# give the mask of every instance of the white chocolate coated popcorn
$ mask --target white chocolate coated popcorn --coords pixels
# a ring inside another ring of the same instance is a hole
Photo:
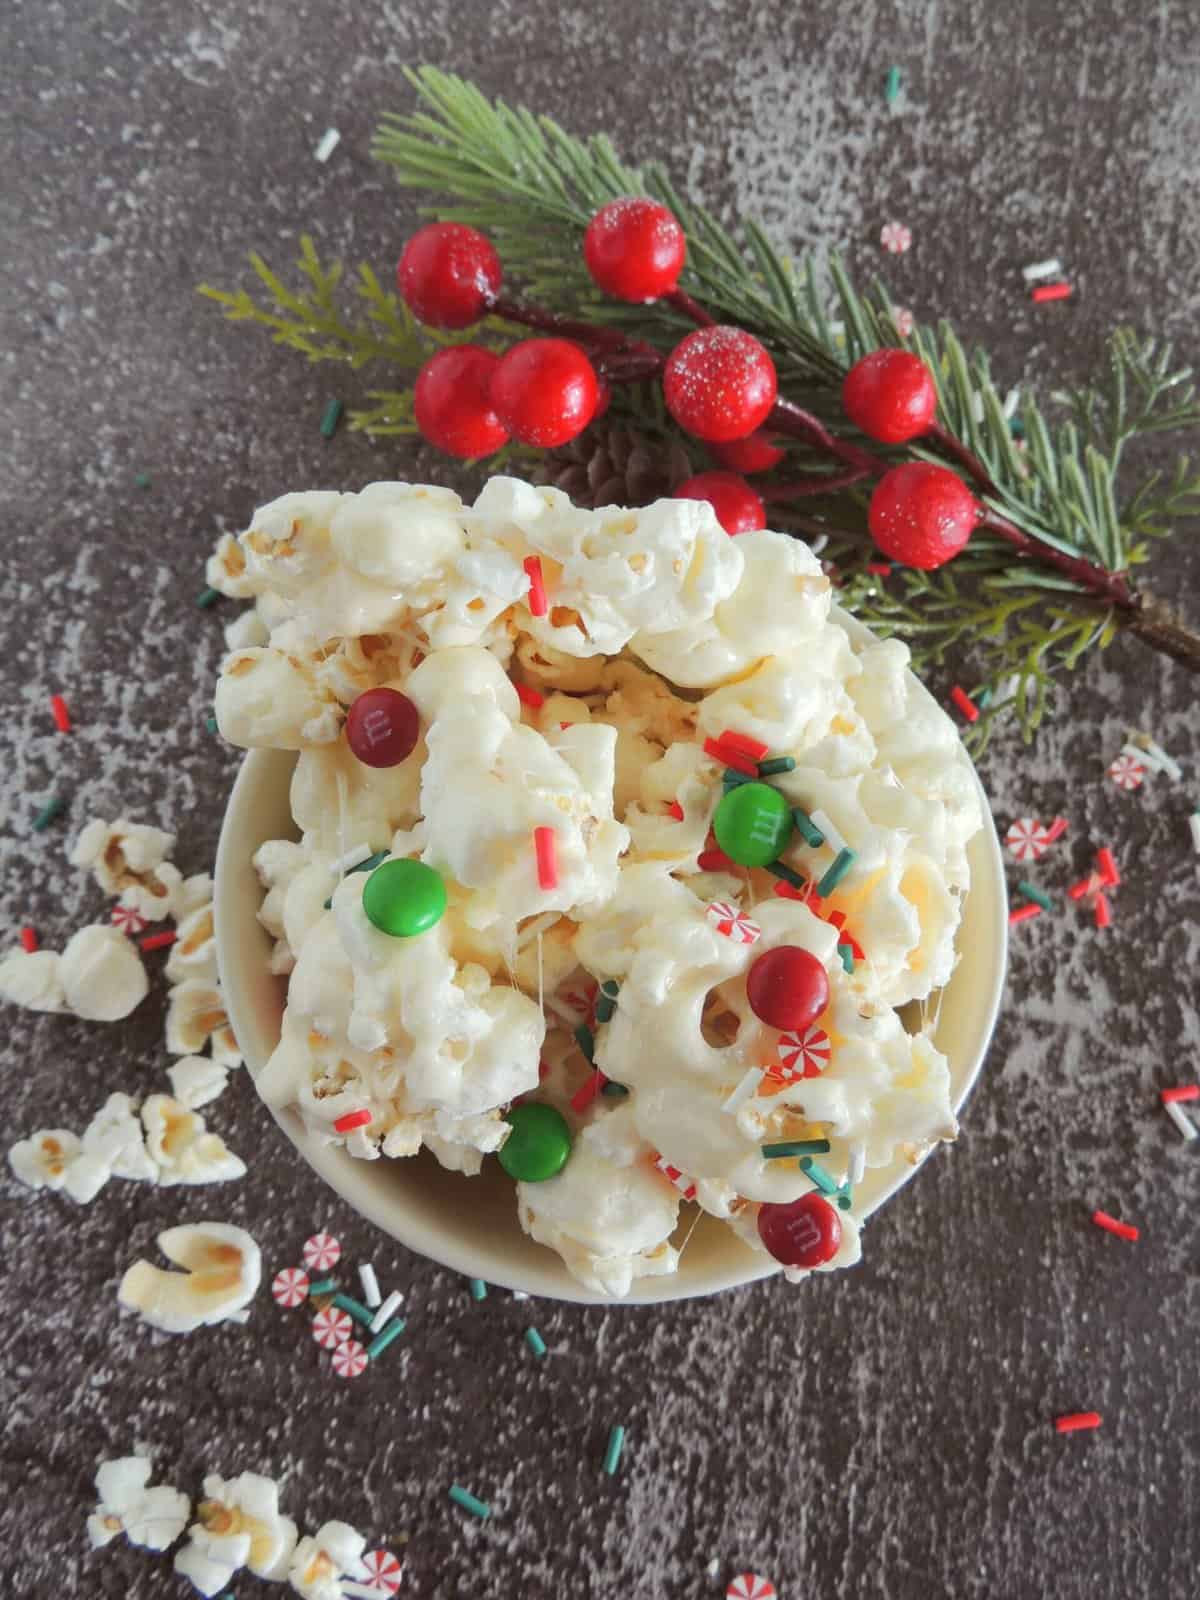
[[[61,959],[59,953],[45,949],[30,952],[18,948],[0,961],[0,999],[30,1010],[55,1013],[65,1009],[65,998],[60,971]]]
[[[0,998],[28,1009],[42,1011],[68,1011],[88,1021],[116,1021],[130,1014],[148,993],[149,981],[136,948],[114,926],[97,924],[80,929],[72,937],[61,954],[44,949],[32,953],[16,951],[0,962]]]
[[[120,1304],[136,1311],[150,1326],[171,1333],[185,1333],[235,1317],[251,1301],[261,1278],[261,1254],[250,1234],[235,1226],[211,1221],[170,1228],[157,1236],[159,1251],[181,1271],[166,1271],[145,1260],[137,1260],[125,1273],[117,1290]]]
[[[291,1588],[307,1600],[341,1600],[343,1579],[358,1580],[368,1576],[362,1557],[366,1544],[365,1538],[349,1525],[339,1521],[331,1521],[322,1525],[315,1536],[307,1536],[299,1541],[291,1560],[287,1576]]]
[[[298,1531],[294,1522],[280,1512],[278,1484],[263,1475],[247,1472],[227,1481],[214,1474],[204,1477],[204,1497],[196,1507],[197,1520],[188,1527],[188,1541],[175,1557],[174,1569],[205,1596],[214,1596],[224,1589],[242,1568],[267,1581],[283,1581],[296,1546]]]
[[[290,975],[283,1033],[259,1085],[272,1104],[296,1106],[310,1135],[363,1159],[409,1156],[424,1145],[449,1169],[472,1173],[507,1139],[506,1109],[526,1094],[551,1103],[568,1119],[574,1149],[558,1177],[518,1186],[520,1223],[597,1293],[620,1297],[640,1277],[676,1270],[683,1191],[759,1252],[758,1208],[795,1200],[817,1184],[796,1162],[763,1159],[763,1143],[824,1138],[826,1180],[920,1155],[955,1132],[947,1064],[924,1033],[907,1032],[897,1008],[926,1000],[950,978],[968,873],[966,846],[982,821],[976,783],[952,722],[911,679],[903,645],[853,638],[831,606],[830,583],[806,545],[767,530],[728,538],[705,503],[670,500],[642,509],[579,510],[560,492],[497,477],[469,508],[439,488],[377,483],[357,495],[291,494],[258,511],[248,532],[217,547],[209,579],[227,593],[255,599],[255,621],[233,636],[216,697],[224,731],[238,743],[299,750],[290,799],[300,839],[268,841],[254,857],[266,894],[259,916],[275,942],[271,970]],[[815,907],[780,895],[766,870],[701,868],[725,767],[702,747],[730,731],[795,764],[770,780],[796,810],[829,818],[830,837],[816,847],[794,831],[780,861],[814,886],[835,860],[834,827],[855,852],[851,870]],[[747,975],[756,958],[782,944],[803,947],[826,968],[830,1003],[814,1025],[822,1053],[815,1077],[781,1069],[789,1043],[747,1004]],[[447,885],[447,912],[423,935],[394,939],[366,919],[359,863],[374,854],[425,861]],[[359,693],[380,686],[402,691],[420,715],[416,747],[393,769],[363,766],[346,743],[344,715]],[[708,903],[725,902],[758,930],[752,944],[724,932]],[[595,1066],[629,1093],[603,1098],[575,1032],[592,1029]],[[859,1259],[859,1227],[847,1210],[833,1268]],[[543,882],[533,845],[536,829],[552,831],[554,867]],[[598,1025],[591,1018],[600,982],[619,989]],[[540,566],[547,608],[536,616],[528,562]],[[371,1121],[343,1134],[334,1124],[366,1109]],[[204,961],[202,915],[187,939]]]
[[[179,875],[167,860],[175,845],[174,835],[153,827],[120,818],[111,823],[93,819],[83,829],[69,857],[73,865],[91,869],[100,888],[149,920],[160,920],[171,913],[172,892],[179,882]]]
[[[190,1513],[190,1502],[185,1494],[165,1485],[150,1487],[151,1462],[143,1456],[135,1455],[103,1462],[94,1477],[99,1503],[87,1520],[88,1541],[93,1549],[102,1548],[123,1534],[130,1543],[154,1551],[166,1550],[183,1531]]]

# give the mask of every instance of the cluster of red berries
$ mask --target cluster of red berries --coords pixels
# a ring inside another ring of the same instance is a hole
[[[598,328],[594,340],[552,336],[526,338],[501,355],[472,343],[447,347],[428,360],[415,381],[414,414],[423,437],[449,454],[468,459],[491,454],[511,439],[546,450],[568,443],[604,412],[612,395],[603,373],[605,354],[613,354],[612,335]],[[665,407],[683,430],[702,441],[722,469],[699,474],[678,487],[678,497],[708,500],[725,530],[734,535],[767,526],[764,502],[746,477],[775,468],[785,454],[764,429],[777,402],[777,373],[770,354],[757,338],[734,325],[701,326],[680,341],[661,368]],[[505,315],[500,257],[485,235],[461,223],[433,223],[421,229],[407,244],[396,270],[400,295],[420,322],[437,329],[462,330],[490,314]],[[868,524],[880,549],[895,560],[926,569],[942,565],[964,546],[980,515],[975,498],[953,471],[930,463],[914,463],[884,471],[872,497]],[[678,281],[686,260],[686,235],[669,209],[647,198],[613,200],[594,214],[583,237],[583,256],[594,283],[612,297],[637,304],[679,295]],[[846,416],[867,436],[887,445],[907,442],[925,433],[933,423],[937,401],[934,379],[916,354],[886,348],[861,359],[846,376],[842,396]]]

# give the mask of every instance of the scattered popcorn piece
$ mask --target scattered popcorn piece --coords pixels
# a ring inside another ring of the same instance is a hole
[[[97,883],[108,894],[119,897],[122,904],[131,907],[150,920],[161,920],[170,913],[172,891],[178,887],[179,875],[175,869],[162,870],[175,843],[174,835],[156,828],[120,818],[110,823],[97,819],[87,823],[70,854],[71,864],[92,870]]]
[[[9,1150],[9,1162],[15,1177],[33,1189],[61,1190],[64,1186],[70,1166],[77,1158],[82,1147],[79,1138],[73,1133],[64,1129],[48,1129],[36,1132],[29,1138],[18,1142]]]
[[[182,879],[172,895],[170,915],[180,924],[193,913],[213,900],[213,880],[211,874],[201,872]]]
[[[269,630],[256,608],[251,607],[227,624],[224,630],[224,638],[227,649],[232,652],[266,645],[269,640]]]
[[[211,1474],[204,1479],[204,1499],[196,1506],[197,1519],[188,1529],[188,1543],[175,1555],[174,1568],[206,1596],[214,1596],[228,1585],[235,1573],[244,1567],[263,1580],[283,1581],[298,1538],[296,1524],[278,1510],[279,1487],[273,1480],[250,1471],[228,1481]]]
[[[166,1022],[166,1047],[171,1055],[194,1056],[200,1054],[211,1038],[213,1059],[225,1066],[236,1067],[241,1065],[242,1057],[228,1020],[219,984],[190,978],[173,986],[170,994]]]
[[[136,1114],[136,1104],[128,1095],[119,1092],[111,1094],[84,1131],[78,1157],[68,1166],[64,1186],[67,1193],[78,1203],[87,1203],[95,1197],[111,1177],[154,1183],[159,1179],[158,1168],[146,1149],[141,1125]]]
[[[125,1273],[117,1291],[121,1305],[137,1311],[146,1323],[168,1333],[185,1333],[229,1319],[251,1300],[261,1280],[260,1248],[248,1233],[235,1226],[210,1221],[171,1228],[157,1235],[158,1248],[167,1259],[184,1270],[177,1272],[164,1270],[140,1258]]]
[[[182,1532],[190,1514],[190,1501],[186,1495],[168,1486],[148,1487],[152,1463],[143,1456],[135,1455],[103,1462],[94,1477],[100,1504],[87,1520],[87,1532],[93,1549],[105,1547],[123,1532],[130,1543],[155,1551],[165,1550]]]
[[[187,1056],[167,1069],[175,1100],[189,1110],[193,1110],[214,1100],[224,1091],[228,1082],[228,1069],[223,1065],[204,1056]]]
[[[245,1165],[225,1144],[218,1134],[208,1132],[203,1117],[168,1095],[157,1094],[149,1097],[141,1111],[149,1154],[157,1169],[159,1183],[163,1186],[214,1183],[242,1177],[246,1171]]]
[[[341,1579],[360,1580],[369,1574],[361,1558],[366,1544],[365,1538],[348,1525],[337,1520],[323,1524],[315,1536],[305,1536],[297,1545],[287,1574],[292,1588],[307,1600],[341,1600]]]
[[[179,984],[190,979],[214,985],[218,982],[212,901],[208,899],[177,921],[175,942],[171,949],[165,969],[166,980],[172,984]]]
[[[60,971],[61,958],[58,953],[45,949],[30,953],[18,949],[0,961],[0,999],[30,1010],[46,1012],[59,1012],[66,1008]]]
[[[129,1015],[148,993],[148,980],[137,950],[119,930],[109,925],[91,925],[81,929],[72,936],[61,956],[59,972],[67,1008],[83,1019],[96,1021],[115,1021]]]

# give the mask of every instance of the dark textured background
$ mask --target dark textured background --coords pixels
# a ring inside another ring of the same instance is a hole
[[[423,1596],[718,1597],[732,1572],[757,1568],[787,1597],[1123,1597],[1196,1593],[1196,1159],[1157,1108],[1156,1087],[1196,1073],[1197,870],[1187,837],[1188,791],[1159,779],[1130,797],[1102,777],[1128,723],[1151,728],[1189,767],[1200,723],[1186,674],[1121,643],[1060,693],[1071,709],[1030,753],[1006,742],[984,764],[998,819],[1065,811],[1073,827],[1038,875],[1059,890],[1109,841],[1127,867],[1112,931],[1100,936],[1072,905],[1016,932],[1007,1010],[963,1133],[869,1229],[861,1269],[793,1291],[781,1282],[661,1311],[523,1307],[499,1292],[475,1307],[458,1281],[373,1236],[296,1164],[241,1075],[209,1116],[252,1167],[246,1181],[210,1192],[111,1185],[88,1210],[3,1180],[6,1335],[0,1590],[25,1597],[182,1595],[166,1561],[122,1546],[88,1556],[82,1529],[97,1460],[148,1443],[164,1479],[196,1495],[204,1470],[281,1475],[287,1508],[306,1526],[342,1516],[382,1543],[410,1534],[408,1592]],[[633,158],[659,153],[708,200],[743,203],[788,244],[837,243],[860,269],[880,266],[879,225],[893,215],[913,227],[912,253],[885,266],[897,300],[991,342],[1002,379],[1078,373],[1118,318],[1195,343],[1200,76],[1193,5],[1039,1],[671,8],[621,4],[125,0],[9,0],[0,23],[5,384],[3,583],[3,928],[33,922],[50,945],[107,908],[63,853],[85,818],[122,812],[180,830],[180,865],[209,866],[234,756],[203,731],[223,616],[192,608],[212,536],[282,490],[415,471],[405,449],[316,432],[325,398],[366,389],[227,327],[191,291],[200,278],[233,284],[249,247],[286,259],[298,231],[386,271],[411,223],[402,198],[365,154],[374,114],[409,102],[398,68],[428,59],[588,130],[605,126]],[[322,1223],[408,1295],[409,1331],[372,1379],[338,1383],[302,1329],[262,1294],[250,1324],[168,1342],[118,1316],[115,1283],[160,1227],[207,1214],[250,1226],[272,1272]],[[117,1029],[5,1012],[6,1143],[46,1123],[79,1126],[109,1090],[165,1087],[158,999]],[[1020,264],[1061,255],[1079,289],[1071,305],[1032,309],[1021,294]],[[1182,540],[1160,559],[1158,586],[1186,596],[1199,564]],[[1060,1440],[1049,1425],[1056,1411],[1094,1407],[1106,1415],[1102,1431]],[[629,1427],[625,1466],[613,1482],[597,1466],[611,1421]],[[1094,1204],[1143,1224],[1135,1247],[1090,1227]],[[446,1502],[453,1477],[495,1504],[483,1527]],[[51,789],[70,795],[70,815],[41,836],[29,822]],[[69,698],[78,731],[56,737],[46,705],[54,689]],[[881,80],[893,61],[904,71],[905,99],[889,111]],[[537,1364],[519,1341],[532,1315],[551,1348]],[[344,137],[327,167],[311,151],[329,123]]]

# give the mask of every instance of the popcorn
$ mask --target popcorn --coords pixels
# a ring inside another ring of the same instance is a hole
[[[368,1576],[369,1572],[362,1560],[367,1540],[350,1526],[340,1521],[331,1521],[322,1525],[316,1535],[303,1537],[296,1546],[287,1574],[290,1586],[306,1600],[341,1600],[341,1583],[342,1579],[360,1580]]]
[[[203,1222],[170,1228],[157,1236],[159,1251],[183,1271],[165,1271],[144,1260],[137,1260],[125,1273],[117,1290],[120,1304],[139,1313],[140,1317],[151,1326],[170,1333],[183,1333],[236,1318],[257,1291],[261,1274],[260,1249],[249,1234],[235,1226],[213,1222]]]
[[[298,656],[268,646],[243,649],[226,658],[216,690],[214,710],[222,737],[246,748],[300,749],[337,740],[341,729],[340,709],[334,696],[319,684],[310,666]]]
[[[114,1021],[128,1016],[147,995],[149,983],[137,950],[117,929],[107,925],[92,925],[79,930],[68,942],[58,964],[66,1008],[83,1019],[97,1021]]]
[[[228,1020],[219,984],[197,979],[188,979],[172,987],[169,997],[166,1021],[166,1048],[172,1055],[191,1056],[199,1054],[211,1039],[213,1059],[225,1066],[236,1067],[241,1065],[242,1057]]]
[[[82,831],[70,855],[72,865],[91,869],[96,881],[105,893],[120,898],[122,904],[135,910],[149,920],[158,921],[170,914],[172,893],[180,878],[167,860],[175,845],[174,835],[156,828],[120,818],[110,823],[97,819],[88,823]]]
[[[61,976],[61,958],[58,953],[45,949],[30,953],[18,948],[0,961],[0,999],[33,1011],[56,1012],[65,1010],[65,998]]]
[[[118,1092],[110,1095],[84,1131],[78,1156],[68,1167],[64,1186],[71,1198],[84,1204],[94,1198],[110,1177],[153,1183],[159,1181],[158,1168],[145,1146],[142,1127],[137,1118],[135,1102],[126,1094]]]
[[[165,970],[167,981],[173,985],[191,979],[216,984],[217,980],[216,952],[212,903],[210,898],[182,917],[177,917],[176,940],[171,948]]]
[[[228,1081],[228,1069],[223,1065],[204,1056],[187,1056],[167,1069],[174,1099],[188,1110],[193,1110],[216,1099],[226,1088]]]
[[[228,1481],[214,1474],[204,1477],[204,1498],[196,1507],[197,1519],[188,1529],[188,1543],[175,1555],[174,1570],[188,1579],[201,1594],[212,1597],[225,1588],[242,1568],[267,1581],[282,1581],[287,1575],[297,1540],[297,1525],[279,1511],[279,1486],[271,1479],[250,1471]]]
[[[14,1174],[19,1180],[35,1190],[42,1189],[59,1190],[63,1188],[70,1168],[80,1153],[82,1143],[75,1134],[65,1129],[45,1129],[12,1146],[9,1152],[9,1162]]]
[[[87,1520],[88,1538],[93,1549],[105,1547],[123,1533],[131,1544],[155,1551],[166,1550],[182,1532],[192,1508],[188,1496],[168,1486],[148,1487],[153,1465],[144,1456],[135,1455],[103,1462],[94,1477],[99,1503]]]
[[[207,1132],[203,1117],[166,1095],[157,1094],[149,1097],[142,1109],[148,1153],[157,1170],[157,1181],[163,1186],[220,1182],[243,1177],[246,1171],[244,1163],[228,1149],[218,1134]]]

